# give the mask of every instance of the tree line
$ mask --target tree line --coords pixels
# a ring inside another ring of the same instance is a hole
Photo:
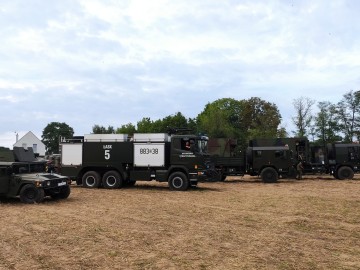
[[[207,104],[203,110],[194,118],[187,118],[180,112],[165,117],[161,119],[153,120],[149,117],[144,117],[135,124],[131,123],[124,124],[117,128],[111,126],[105,127],[96,123],[92,128],[93,134],[122,133],[131,135],[135,133],[163,133],[168,132],[169,128],[186,128],[192,130],[196,134],[205,134],[213,138],[236,138],[240,146],[246,145],[249,140],[255,138],[276,138],[292,136],[299,137],[307,137],[316,144],[323,145],[328,142],[352,142],[360,139],[360,90],[346,92],[338,103],[332,103],[328,101],[321,101],[317,103],[318,112],[313,113],[313,107],[317,102],[307,97],[301,97],[293,100],[295,115],[291,118],[296,129],[290,134],[281,125],[282,117],[276,104],[265,101],[258,97],[247,99],[238,100],[231,98],[222,98]],[[46,146],[48,153],[58,153],[59,137],[73,137],[74,129],[65,123],[53,122],[46,126],[43,131],[42,140]]]

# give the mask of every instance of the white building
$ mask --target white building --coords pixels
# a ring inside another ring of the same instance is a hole
[[[44,143],[39,139],[30,131],[27,133],[21,138],[19,140],[17,139],[16,143],[12,146],[17,147],[22,147],[26,149],[29,147],[32,147],[35,154],[40,154],[38,155],[42,157],[45,156],[45,151],[46,151]]]

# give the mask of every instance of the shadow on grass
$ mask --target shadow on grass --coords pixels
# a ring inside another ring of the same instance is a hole
[[[3,204],[21,205],[24,205],[20,200],[19,198],[10,198],[0,197],[0,205]]]
[[[349,179],[341,180],[337,179],[332,176],[328,175],[304,175],[302,179],[300,180],[293,178],[280,178],[277,182],[273,183],[264,183],[261,179],[260,177],[244,177],[233,179],[227,179],[222,183],[229,184],[235,183],[252,184],[257,184],[262,183],[267,185],[282,184],[292,184],[308,182],[313,181],[319,181],[332,182],[337,181],[341,182],[352,181],[359,181],[360,179],[356,177],[350,180]]]
[[[130,190],[146,190],[159,191],[178,192],[182,192],[182,191],[176,191],[172,190],[166,185],[161,186],[159,185],[147,185],[139,183],[138,185],[138,182],[135,186],[131,187],[125,187],[121,189]],[[214,191],[218,191],[218,189],[217,188],[213,188],[206,186],[207,187],[201,186],[201,183],[199,183],[198,186],[193,186],[189,187],[186,191],[183,191],[184,192],[195,192]]]

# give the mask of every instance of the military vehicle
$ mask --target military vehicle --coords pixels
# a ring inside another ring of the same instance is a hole
[[[206,151],[208,138],[206,136],[184,135],[175,135],[164,133],[154,133],[146,134],[138,133],[131,137],[126,134],[92,134],[70,138],[61,138],[60,146],[61,156],[61,174],[68,176],[78,184],[88,188],[96,188],[101,186],[109,189],[120,188],[126,185],[134,185],[138,180],[145,181],[156,180],[162,182],[167,182],[171,190],[186,190],[191,186],[196,186],[200,181],[209,179],[206,172],[209,168],[209,156]]]
[[[212,161],[215,165],[220,175],[221,182],[225,180],[227,176],[243,176],[245,172],[246,167],[244,155],[245,153],[241,151],[236,151],[237,147],[237,140],[233,139],[219,138],[209,138],[208,145],[208,152],[212,157]]]
[[[220,138],[221,139],[210,139],[209,144],[208,151],[212,158],[216,168],[221,175],[223,180],[228,176],[249,174],[250,175],[260,175],[264,182],[276,182],[278,178],[295,178],[296,174],[296,165],[301,161],[304,167],[303,174],[323,174],[327,173],[332,175],[338,179],[352,179],[355,173],[360,172],[360,145],[354,143],[350,144],[336,143],[329,144],[325,147],[311,145],[307,138],[258,138],[249,141],[249,146],[244,150],[239,150],[235,151],[237,145],[236,140]],[[245,151],[246,155],[241,154]]]
[[[227,176],[241,176],[248,174],[253,176],[260,175],[262,181],[267,183],[276,182],[279,177],[295,177],[295,170],[293,167],[293,158],[292,153],[287,146],[258,146],[254,147],[250,146],[243,150],[237,149],[237,143],[235,139],[215,138],[217,139],[210,138],[208,145],[208,151],[216,168],[224,181]]]
[[[263,182],[267,183],[271,183],[275,182],[280,178],[291,178],[295,177],[296,172],[293,166],[293,157],[291,152],[287,146],[262,146],[260,147],[248,147],[246,151],[246,162],[247,166],[245,172],[251,176],[255,176],[260,175]]]
[[[348,144],[334,143],[327,145],[327,171],[331,174],[336,178],[341,180],[346,179],[351,179],[354,177],[354,173],[359,173],[360,169],[360,144]]]
[[[255,139],[250,141],[250,146],[288,146],[292,156],[293,156],[293,162],[294,166],[300,161],[302,161],[304,168],[304,173],[310,174],[323,173],[327,173],[332,175],[338,179],[353,179],[354,173],[358,173],[360,169],[360,145],[355,143],[348,144],[340,143],[333,143],[329,144],[325,147],[317,146],[312,146],[307,138],[279,138],[275,139]]]
[[[21,202],[30,204],[33,203],[39,203],[43,201],[45,196],[49,196],[55,199],[64,199],[68,197],[70,193],[70,179],[64,176],[51,173],[45,173],[47,161],[40,161],[36,160],[32,148],[25,149],[21,147],[14,147],[13,151],[8,148],[0,147],[0,196],[9,198],[12,197],[20,197]]]

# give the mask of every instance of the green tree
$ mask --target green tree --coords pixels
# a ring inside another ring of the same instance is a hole
[[[55,122],[51,122],[44,128],[42,136],[42,141],[45,145],[47,154],[50,154],[59,153],[59,143],[60,137],[70,138],[73,137],[74,132],[73,128],[68,125],[65,123]]]
[[[292,118],[293,122],[296,126],[297,130],[294,132],[296,136],[301,137],[302,137],[306,136],[311,125],[313,119],[312,112],[312,107],[316,101],[306,97],[300,97],[300,98],[293,100],[293,105],[295,109],[296,113],[296,116]]]
[[[205,133],[214,138],[237,138],[241,137],[241,128],[243,123],[241,121],[241,113],[244,107],[243,102],[230,98],[222,98],[206,105],[204,110],[198,115],[196,120],[198,127],[199,132]]]
[[[128,123],[128,124],[123,125],[119,128],[116,129],[116,133],[119,134],[127,134],[131,136],[136,132],[136,128],[132,123]]]
[[[108,126],[108,128],[106,128],[103,126],[97,125],[97,124],[92,127],[92,133],[95,134],[114,134],[115,132],[115,130],[113,126]]]
[[[199,114],[197,118],[198,131],[207,133],[210,137],[217,138],[237,138],[239,147],[243,147],[248,144],[248,140],[257,137],[275,137],[279,134],[285,134],[285,129],[277,129],[281,121],[281,116],[278,109],[275,104],[270,103],[256,97],[254,97],[248,100],[237,100],[229,98],[220,99],[206,105],[204,111]]]
[[[253,97],[248,100],[244,100],[245,106],[243,113],[243,118],[247,128],[248,132],[248,138],[250,139],[262,137],[263,138],[272,138],[277,137],[278,133],[281,134],[285,131],[278,128],[282,118],[277,106],[273,103],[268,102],[261,99],[257,97]]]
[[[181,112],[177,112],[176,114],[167,116],[162,119],[160,119],[153,121],[149,118],[145,117],[140,121],[137,124],[137,131],[141,133],[164,133],[169,131],[169,128],[188,128],[188,121],[185,117]]]
[[[337,104],[337,118],[341,131],[344,135],[344,142],[352,142],[355,136],[359,137],[360,119],[360,91],[352,92],[354,91],[350,91],[343,95],[343,99]]]
[[[321,145],[325,145],[326,143],[341,140],[341,138],[338,134],[340,129],[336,119],[336,105],[326,101],[318,103],[319,112],[317,114],[314,119],[314,127],[315,135],[318,139],[318,143]]]
[[[188,122],[186,118],[181,112],[177,112],[176,114],[167,116],[161,120],[162,132],[166,132],[170,129],[168,128],[188,128]]]
[[[142,133],[152,133],[153,131],[153,122],[149,117],[145,117],[141,119],[143,120],[138,121],[137,124],[137,132]]]
[[[196,134],[199,132],[197,124],[196,118],[188,118],[187,122],[188,124],[188,129],[192,130],[193,133]]]

